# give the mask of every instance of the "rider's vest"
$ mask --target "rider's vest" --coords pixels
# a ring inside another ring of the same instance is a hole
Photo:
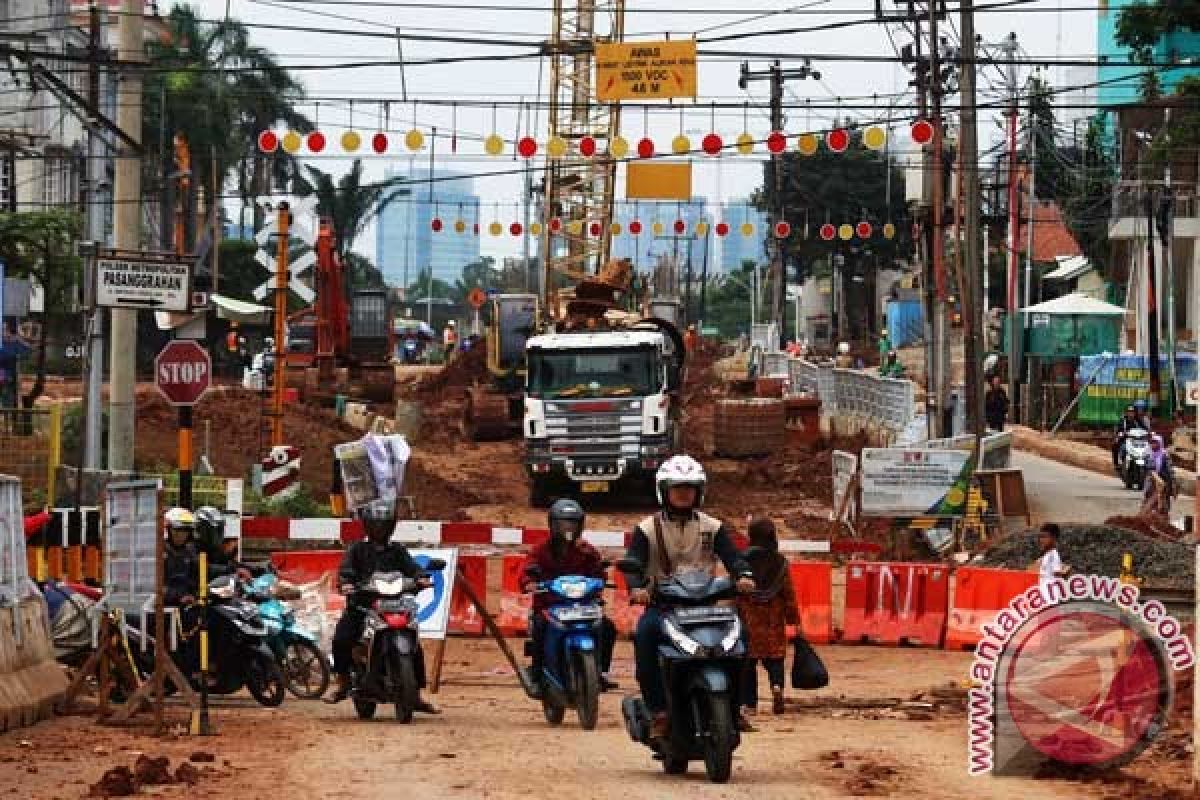
[[[649,544],[649,555],[646,576],[652,580],[668,575],[668,563],[672,571],[683,569],[714,569],[716,561],[714,550],[715,535],[723,525],[719,520],[697,511],[690,519],[681,522],[669,519],[665,514],[656,514],[643,520],[637,527],[647,536]],[[666,559],[661,552],[655,523],[661,531],[662,544],[666,546]]]

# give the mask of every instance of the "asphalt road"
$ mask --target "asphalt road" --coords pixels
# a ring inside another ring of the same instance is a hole
[[[1013,466],[1021,468],[1024,474],[1025,491],[1031,509],[1033,525],[1048,521],[1097,524],[1112,516],[1136,514],[1141,504],[1141,493],[1135,490],[1127,490],[1114,473],[1106,475],[1063,464],[1027,452],[1013,451]]]

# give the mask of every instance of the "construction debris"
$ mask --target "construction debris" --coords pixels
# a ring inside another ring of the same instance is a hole
[[[1063,525],[1058,548],[1064,564],[1069,565],[1076,574],[1091,574],[1119,577],[1123,553],[1132,553],[1135,573],[1138,577],[1163,583],[1191,586],[1194,580],[1194,543],[1163,541],[1124,527]],[[979,557],[976,563],[980,565],[1024,570],[1041,556],[1036,529],[1030,529],[1012,535],[997,543]]]

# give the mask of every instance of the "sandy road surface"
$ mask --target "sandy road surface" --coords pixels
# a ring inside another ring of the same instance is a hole
[[[1125,488],[1115,474],[1104,475],[1048,459],[1027,452],[1013,451],[1013,465],[1023,470],[1026,494],[1030,504],[1034,525],[1044,521],[1070,522],[1080,524],[1100,524],[1113,515],[1135,515],[1142,504],[1141,492]]]
[[[643,749],[628,740],[619,719],[620,692],[604,696],[599,730],[584,733],[571,715],[561,729],[549,728],[536,705],[525,699],[489,641],[451,640],[447,653],[442,692],[435,698],[445,712],[402,727],[383,714],[370,724],[356,720],[351,707],[288,700],[278,711],[256,708],[248,698],[221,699],[214,717],[220,736],[202,739],[180,736],[158,739],[140,731],[99,727],[88,717],[64,718],[0,736],[0,796],[50,800],[82,797],[107,768],[133,764],[138,753],[169,757],[173,768],[199,750],[215,759],[194,764],[200,771],[198,784],[152,787],[141,796],[223,799],[260,795],[301,799],[371,800],[401,796],[531,799],[557,796],[587,798],[831,798],[869,796],[951,798],[1166,797],[1160,785],[1143,783],[1145,777],[1179,784],[1189,765],[1180,755],[1151,754],[1110,782],[970,778],[965,771],[965,716],[951,707],[913,720],[890,710],[847,708],[855,701],[904,699],[965,675],[970,654],[842,646],[822,649],[835,685],[802,698],[849,698],[831,708],[790,708],[784,716],[758,715],[759,732],[749,735],[735,757],[734,781],[726,786],[708,785],[698,764],[683,778],[666,777]],[[620,644],[614,671],[624,690],[634,686],[628,643]]]

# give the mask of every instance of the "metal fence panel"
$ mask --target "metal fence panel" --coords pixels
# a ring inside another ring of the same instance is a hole
[[[7,473],[20,478],[23,502],[32,507],[54,506],[55,502],[55,478],[61,458],[61,437],[62,419],[61,406],[54,405],[44,408],[24,409],[0,408],[0,451],[3,455],[3,466]]]

